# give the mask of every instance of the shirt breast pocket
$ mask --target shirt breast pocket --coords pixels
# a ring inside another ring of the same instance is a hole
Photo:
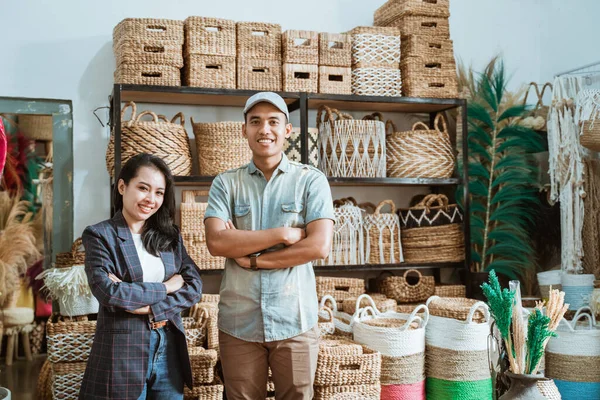
[[[289,203],[283,203],[281,207],[281,215],[280,226],[286,227],[305,228],[304,209],[304,205],[299,202],[293,202]]]
[[[250,205],[244,204],[239,204],[234,206],[234,213],[235,225],[237,229],[244,230],[252,230],[252,216],[251,209]]]

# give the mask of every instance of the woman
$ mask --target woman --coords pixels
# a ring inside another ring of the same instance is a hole
[[[184,331],[179,313],[200,301],[202,284],[197,267],[186,252],[177,228],[173,223],[175,204],[172,175],[168,167],[160,158],[147,154],[139,154],[128,161],[121,171],[114,192],[114,204],[117,211],[113,218],[86,228],[82,237],[86,255],[85,269],[92,292],[100,304],[95,337],[80,391],[79,399],[182,399],[184,382],[191,388],[192,378]]]

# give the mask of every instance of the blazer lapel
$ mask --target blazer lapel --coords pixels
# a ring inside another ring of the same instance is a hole
[[[165,281],[169,279],[171,277],[176,273],[176,269],[174,259],[174,253],[169,251],[170,252],[160,252],[160,256],[163,262],[165,269]]]
[[[143,282],[143,272],[131,232],[121,212],[119,211],[114,215],[113,220],[115,222],[117,229],[117,233],[120,239],[119,245],[127,265],[128,270],[131,277],[132,282]]]

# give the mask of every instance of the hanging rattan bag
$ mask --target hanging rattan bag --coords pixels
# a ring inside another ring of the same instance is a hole
[[[381,292],[388,297],[396,300],[401,303],[410,303],[424,301],[428,298],[433,295],[434,291],[435,281],[433,276],[423,276],[418,270],[410,269],[405,272],[403,276],[391,276],[384,279],[381,284]],[[419,279],[413,284],[410,283],[407,278],[410,273],[416,273]]]
[[[327,176],[336,177],[386,177],[385,123],[370,116],[366,119],[356,120],[351,116],[325,106],[321,106],[318,111],[317,120],[317,127],[319,131],[319,167]]]
[[[414,124],[411,131],[397,132],[395,126],[392,121],[387,121],[386,128],[391,128],[392,132],[386,136],[387,168],[388,177],[407,178],[448,178],[453,175],[455,167],[455,157],[445,120],[441,113],[435,117],[434,130],[430,128],[421,121]]]
[[[366,252],[365,257],[366,262],[372,264],[398,263],[403,261],[402,248],[400,240],[400,229],[399,218],[395,213],[396,209],[393,200],[383,200],[375,209],[374,213],[365,215],[363,219],[363,224],[365,231],[366,240],[365,249]],[[391,213],[382,213],[381,210],[386,204],[391,207]]]
[[[589,89],[585,90],[582,90],[578,95],[576,102],[576,121],[579,125],[581,130],[580,134],[580,142],[582,146],[596,152],[600,152],[600,90],[594,89]]]
[[[419,203],[412,207],[398,210],[401,229],[407,229],[419,227],[437,226],[455,223],[462,223],[463,217],[457,204],[449,204],[447,196],[440,194],[431,194],[426,196]]]
[[[122,165],[133,156],[142,153],[149,153],[159,157],[167,163],[173,175],[178,176],[184,176],[191,175],[192,169],[192,159],[187,132],[184,127],[184,117],[182,113],[176,114],[170,122],[163,116],[158,116],[150,111],[145,111],[136,116],[136,103],[128,102],[121,111],[121,155]],[[110,175],[114,177],[114,134],[111,135],[106,155],[107,169]],[[131,107],[132,113],[130,120],[125,120],[125,111]],[[143,121],[142,118],[147,115],[152,116],[152,121]]]

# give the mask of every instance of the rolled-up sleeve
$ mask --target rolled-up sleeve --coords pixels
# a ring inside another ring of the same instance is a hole
[[[335,221],[331,191],[328,181],[325,175],[320,172],[314,171],[314,178],[312,178],[307,187],[306,204],[307,211],[305,220],[307,224],[313,221],[321,219],[330,219]]]
[[[231,209],[228,192],[221,175],[218,175],[213,181],[209,192],[208,205],[204,217],[204,221],[208,218],[218,218],[225,222],[232,218]]]

